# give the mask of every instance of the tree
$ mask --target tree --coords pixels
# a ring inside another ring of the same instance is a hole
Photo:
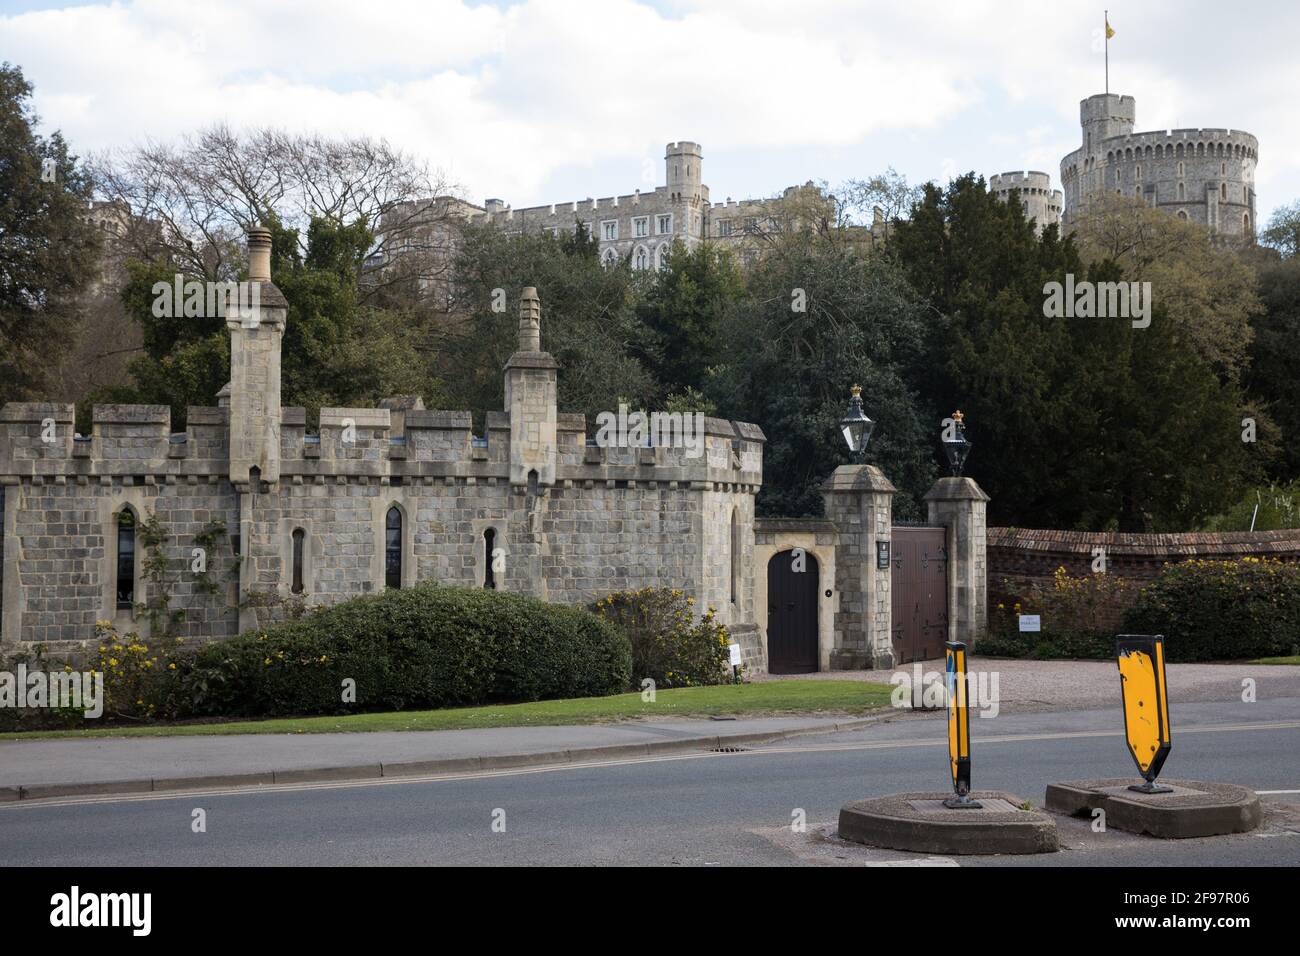
[[[1297,358],[1300,354],[1300,257],[1293,255],[1281,261],[1261,266],[1259,272],[1260,296],[1264,307],[1254,324],[1255,335],[1251,350],[1251,362],[1245,381],[1249,393],[1266,407],[1281,434],[1279,457],[1270,469],[1271,477],[1285,482],[1300,477],[1300,375],[1296,372]]]
[[[425,288],[449,272],[455,235],[447,228],[461,219],[457,203],[445,201],[453,186],[440,174],[385,143],[360,137],[338,140],[265,128],[239,134],[220,124],[192,134],[176,144],[150,144],[96,157],[91,166],[102,196],[126,204],[146,228],[133,234],[135,258],[151,260],[161,251],[187,273],[212,280],[228,280],[242,267],[244,233],[249,227],[275,218],[294,231],[303,254],[313,219],[349,226],[362,221],[376,230],[366,256],[354,263],[358,279],[367,260],[384,262],[385,272],[359,288],[363,298],[378,294],[416,274],[425,280]],[[418,293],[421,285],[407,286]]]
[[[503,365],[518,346],[518,297],[524,286],[537,288],[542,308],[542,347],[560,363],[558,404],[561,411],[593,414],[616,409],[620,401],[643,407],[661,390],[640,357],[649,345],[651,335],[635,313],[644,280],[625,260],[607,268],[598,260],[598,243],[578,223],[574,233],[506,233],[492,224],[466,226],[456,264],[455,311],[466,318],[447,328],[438,341],[441,371],[454,407],[478,410],[503,407]]]
[[[667,392],[681,392],[702,387],[709,369],[723,358],[719,330],[721,320],[744,295],[743,279],[730,253],[713,245],[701,244],[689,250],[679,242],[674,242],[663,268],[655,274],[643,301],[638,307],[638,316],[654,338],[645,350],[646,364]]]
[[[1239,376],[1248,359],[1252,317],[1260,312],[1254,272],[1234,247],[1213,242],[1208,229],[1194,222],[1181,220],[1132,197],[1104,194],[1088,204],[1076,218],[1073,236],[1084,264],[1110,260],[1121,266],[1126,280],[1150,283],[1153,301],[1158,302],[1196,350],[1221,375],[1232,378]]]
[[[925,309],[895,264],[881,257],[862,257],[843,232],[800,230],[777,239],[750,274],[748,295],[725,319],[723,337],[727,363],[707,379],[706,391],[726,417],[758,423],[768,437],[764,458],[764,483],[757,503],[761,514],[820,515],[819,484],[850,457],[836,425],[848,406],[850,385],[862,385],[865,412],[877,423],[869,449],[869,460],[879,465],[900,489],[894,505],[899,517],[921,517],[920,499],[934,479],[938,422],[926,422],[911,384],[921,360]]]
[[[356,269],[373,239],[363,220],[347,225],[321,218],[311,220],[305,242],[271,215],[273,278],[288,302],[288,319],[281,348],[282,402],[305,407],[312,422],[322,406],[368,406],[396,394],[418,394],[435,407],[441,400],[441,388],[432,373],[432,361],[419,350],[420,334],[398,313],[372,309],[358,302]],[[223,316],[154,316],[152,284],[173,281],[172,267],[164,263],[131,265],[131,279],[122,297],[129,311],[142,326],[146,354],[129,365],[134,384],[107,389],[98,398],[171,405],[174,424],[183,424],[187,405],[210,405],[230,377],[228,332]]]
[[[932,416],[963,408],[975,446],[966,470],[991,494],[990,521],[1007,524],[1099,530],[1187,530],[1222,506],[1248,467],[1238,425],[1245,405],[1238,385],[1220,372],[1160,299],[1148,328],[1135,328],[1128,318],[1049,318],[1043,313],[1046,285],[1073,273],[1080,281],[1107,282],[1125,278],[1117,262],[1101,258],[1086,270],[1073,243],[1049,227],[1039,238],[1020,207],[989,194],[981,177],[969,173],[942,190],[930,184],[909,219],[900,222],[892,245],[913,285],[947,321],[935,326],[929,342],[927,393],[938,397]]]
[[[76,321],[76,300],[97,274],[100,243],[84,212],[91,195],[91,181],[57,130],[46,138],[34,132],[39,120],[30,107],[32,89],[19,67],[0,63],[0,402],[46,396],[41,394]]]
[[[1300,200],[1295,200],[1291,204],[1278,207],[1271,216],[1267,228],[1260,234],[1260,242],[1264,245],[1277,250],[1284,258],[1294,258],[1300,251]]]

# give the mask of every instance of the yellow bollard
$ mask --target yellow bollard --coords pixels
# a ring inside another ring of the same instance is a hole
[[[982,808],[982,804],[970,798],[970,746],[966,646],[960,642],[947,642],[945,646],[948,717],[948,739],[951,775],[955,796],[944,801],[944,806],[951,809]]]
[[[1129,786],[1130,790],[1145,793],[1169,793],[1173,788],[1158,785],[1154,782],[1171,750],[1171,742],[1166,691],[1163,635],[1118,635],[1116,654],[1120,675],[1127,746],[1145,780],[1145,784]]]

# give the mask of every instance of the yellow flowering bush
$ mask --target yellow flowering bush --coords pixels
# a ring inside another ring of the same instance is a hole
[[[615,592],[596,602],[590,610],[623,629],[632,643],[632,679],[637,688],[645,678],[653,679],[657,687],[670,688],[729,683],[732,678],[729,666],[729,636],[725,627],[717,621],[715,609],[708,607],[698,617],[695,612],[695,600],[680,589],[646,587],[640,590]]]
[[[163,638],[151,645],[133,631],[121,636],[111,621],[101,620],[95,624],[95,637],[82,670],[104,673],[105,717],[145,719],[170,716],[170,700],[174,685],[177,655],[185,640],[179,637]]]

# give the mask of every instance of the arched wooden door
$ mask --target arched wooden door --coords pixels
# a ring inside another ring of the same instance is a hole
[[[818,613],[819,565],[813,554],[804,552],[801,562],[796,562],[791,551],[776,553],[769,561],[767,571],[768,622],[768,670],[775,674],[810,673],[818,670]]]

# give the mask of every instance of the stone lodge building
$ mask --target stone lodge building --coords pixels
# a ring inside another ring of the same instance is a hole
[[[418,398],[392,399],[375,408],[322,408],[319,435],[307,435],[304,410],[280,404],[280,343],[289,317],[286,301],[270,278],[270,232],[256,227],[248,233],[250,281],[260,284],[260,311],[227,311],[232,377],[214,407],[191,407],[184,432],[172,434],[167,406],[97,405],[90,437],[75,435],[72,404],[8,403],[0,411],[0,651],[39,641],[55,652],[82,649],[101,619],[148,637],[151,618],[141,606],[166,595],[166,608],[183,613],[178,631],[200,639],[224,638],[257,626],[288,602],[317,605],[426,581],[527,593],[551,601],[586,605],[613,591],[653,586],[681,588],[718,612],[752,671],[891,666],[921,653],[940,653],[943,639],[978,635],[985,618],[984,495],[970,478],[942,478],[928,496],[931,522],[905,571],[929,577],[903,580],[890,559],[892,486],[874,465],[843,465],[822,485],[827,518],[755,521],[754,500],[762,481],[764,435],[757,425],[703,417],[703,446],[600,447],[589,436],[586,417],[556,411],[557,362],[542,349],[540,304],[533,288],[520,295],[518,349],[505,365],[505,410],[487,413],[485,435],[473,434],[470,411],[427,411]],[[906,609],[891,601],[891,573],[909,588]]]

